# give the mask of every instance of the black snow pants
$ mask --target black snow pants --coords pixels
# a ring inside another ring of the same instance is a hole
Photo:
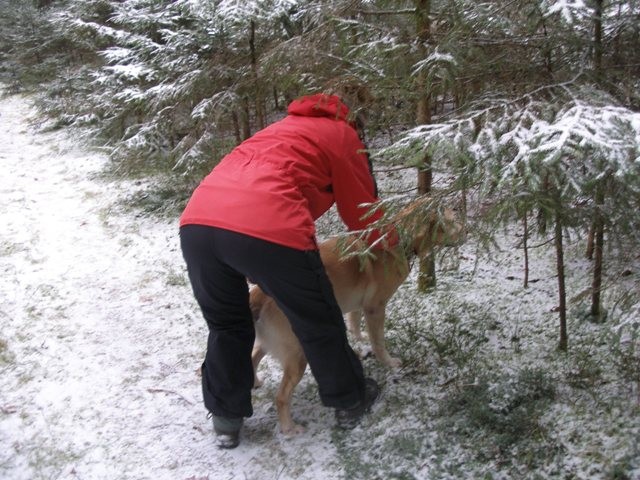
[[[205,407],[215,415],[234,418],[252,416],[251,391],[254,379],[251,355],[255,333],[249,302],[247,278],[256,283],[275,300],[287,317],[302,346],[312,372],[318,385],[321,401],[325,406],[341,408],[351,407],[364,397],[364,376],[361,362],[348,343],[343,317],[317,250],[302,251],[223,229],[198,225],[187,225],[180,228],[181,246],[194,294],[209,328],[207,350],[202,369],[202,384]]]

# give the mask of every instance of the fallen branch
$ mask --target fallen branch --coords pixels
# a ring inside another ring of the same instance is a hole
[[[4,406],[0,406],[0,413],[7,414],[12,414],[17,412],[18,410],[18,408],[16,406],[12,405],[2,405]]]
[[[190,405],[194,405],[194,403],[179,393],[174,391],[165,389],[157,388],[149,388],[146,390],[150,393],[162,393],[171,394],[175,395],[179,397],[185,402]]]

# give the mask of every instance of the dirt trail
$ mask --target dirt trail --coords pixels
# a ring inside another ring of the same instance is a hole
[[[175,223],[136,218],[132,213],[115,213],[112,201],[127,189],[127,183],[111,183],[98,176],[106,158],[75,145],[64,133],[36,133],[26,120],[34,114],[26,99],[15,96],[0,100],[0,328],[0,477],[7,480],[53,478],[111,479],[250,478],[298,478],[331,478],[341,470],[332,464],[333,449],[328,431],[332,417],[317,404],[312,391],[307,398],[319,429],[291,442],[275,436],[275,412],[268,406],[277,384],[273,380],[256,401],[256,415],[247,422],[247,440],[234,452],[219,452],[212,446],[211,429],[201,405],[197,371],[205,343],[205,330],[186,285]]]

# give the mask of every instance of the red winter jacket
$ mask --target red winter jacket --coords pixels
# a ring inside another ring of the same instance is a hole
[[[237,147],[220,162],[195,190],[180,219],[180,225],[195,224],[214,226],[241,233],[300,250],[316,249],[314,221],[336,203],[340,215],[350,231],[363,229],[383,215],[379,210],[363,220],[369,209],[361,204],[376,201],[374,181],[369,170],[368,161],[356,129],[346,120],[349,110],[336,96],[314,95],[297,99],[289,105],[288,116],[260,131]],[[380,232],[374,232],[369,239],[371,244],[380,237]]]

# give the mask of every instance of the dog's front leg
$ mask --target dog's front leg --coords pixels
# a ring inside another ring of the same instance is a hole
[[[386,348],[384,333],[385,311],[385,305],[365,307],[364,313],[367,328],[372,349],[377,359],[383,364],[393,368],[397,368],[401,366],[401,360],[390,355]]]
[[[361,309],[346,313],[346,320],[347,328],[355,340],[362,341],[366,339],[361,330],[361,325],[362,313]]]

